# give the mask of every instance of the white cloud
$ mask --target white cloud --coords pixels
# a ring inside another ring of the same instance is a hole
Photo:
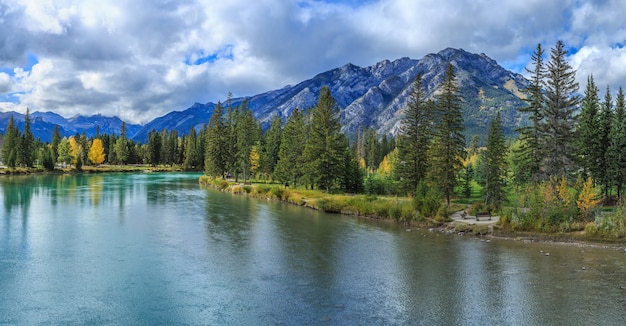
[[[4,94],[8,93],[11,89],[11,80],[9,75],[5,73],[0,72],[0,94]]]
[[[230,90],[236,96],[252,95],[298,82],[349,62],[361,65],[370,65],[384,59],[394,59],[405,56],[416,58],[449,47],[463,48],[473,52],[483,52],[511,68],[528,64],[531,52],[539,41],[548,49],[559,39],[580,50],[570,58],[582,81],[592,71],[598,84],[626,85],[625,55],[621,45],[626,39],[622,13],[626,11],[626,3],[617,0],[544,2],[540,0],[492,2],[445,0],[383,0],[331,2],[312,0],[293,0],[229,1],[195,0],[172,1],[128,0],[78,1],[71,0],[18,1],[0,0],[0,68],[15,73],[0,75],[0,91],[20,92],[18,110],[52,110],[64,115],[100,113],[119,116],[133,122],[146,122],[169,111],[185,109],[194,103],[223,100]],[[30,53],[40,61],[30,69],[25,61]],[[0,104],[0,110],[15,109],[15,104]]]

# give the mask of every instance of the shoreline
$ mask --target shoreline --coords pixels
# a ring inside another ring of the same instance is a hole
[[[185,172],[180,166],[162,166],[140,165],[101,165],[99,166],[83,166],[81,170],[78,170],[72,167],[62,168],[63,167],[58,167],[53,170],[46,170],[42,168],[24,168],[22,167],[11,169],[4,167],[0,168],[0,177],[7,176],[41,175],[55,175],[88,173],[125,173],[158,172]],[[197,173],[201,171],[193,171]]]
[[[562,233],[541,233],[525,231],[524,232],[507,230],[496,224],[485,225],[467,224],[458,224],[453,219],[443,220],[437,220],[433,218],[424,219],[423,221],[394,219],[388,216],[365,214],[351,210],[329,210],[318,207],[315,200],[296,201],[276,196],[268,191],[262,194],[254,193],[251,188],[258,186],[252,185],[244,185],[250,189],[244,190],[242,184],[232,184],[224,180],[218,185],[202,178],[198,179],[200,185],[222,192],[226,192],[235,195],[244,195],[253,198],[275,201],[308,208],[339,215],[372,221],[394,224],[400,226],[404,225],[408,229],[414,228],[431,230],[450,234],[474,236],[500,240],[515,241],[526,243],[539,243],[604,249],[626,252],[626,242],[619,239],[587,239],[579,238],[574,234],[570,235]],[[321,198],[326,199],[345,196],[336,194],[323,194]],[[282,188],[278,183],[274,188]],[[293,189],[283,189],[288,192]],[[582,237],[582,233],[577,234]]]

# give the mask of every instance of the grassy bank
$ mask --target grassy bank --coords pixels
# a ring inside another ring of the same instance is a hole
[[[466,202],[454,203],[448,208],[442,206],[433,217],[427,216],[420,213],[413,198],[384,196],[344,194],[331,194],[316,190],[309,190],[298,188],[287,188],[278,184],[256,183],[243,185],[230,181],[201,176],[199,182],[202,186],[214,188],[221,191],[263,199],[281,201],[330,213],[336,213],[389,221],[424,227],[436,227],[449,228],[459,232],[481,235],[489,234],[498,237],[534,241],[559,242],[587,242],[604,244],[619,245],[626,243],[626,233],[623,224],[614,221],[626,221],[621,215],[603,215],[595,220],[579,227],[557,230],[539,230],[519,229],[506,213],[501,216],[501,223],[492,227],[481,225],[453,225],[447,215],[460,210],[471,208]],[[626,217],[626,209],[622,213]]]
[[[210,187],[223,191],[241,195],[246,195],[257,198],[281,201],[326,212],[357,216],[371,219],[386,220],[420,226],[441,226],[448,222],[447,211],[443,211],[435,217],[424,216],[415,209],[415,204],[412,198],[404,197],[381,196],[358,194],[331,194],[317,190],[310,190],[299,188],[288,188],[278,184],[254,183],[247,185],[243,185],[233,182],[204,176],[200,176],[199,183],[204,186]],[[463,205],[456,205],[458,209],[463,209]]]
[[[364,195],[342,194],[331,194],[316,190],[310,190],[298,188],[287,188],[279,184],[256,183],[248,185],[243,185],[219,179],[201,176],[199,181],[201,185],[236,194],[246,195],[257,198],[281,201],[318,210],[330,213],[338,213],[376,219],[386,219],[401,222],[427,222],[425,218],[421,220],[416,214],[411,199],[404,197],[395,197]]]

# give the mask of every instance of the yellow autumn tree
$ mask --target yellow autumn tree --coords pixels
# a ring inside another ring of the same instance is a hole
[[[80,164],[81,165],[82,165],[82,161],[80,159],[80,154],[82,151],[81,145],[76,141],[75,137],[71,136],[69,139],[70,148],[69,155],[73,164],[78,168]]]
[[[255,173],[257,173],[256,172],[260,165],[260,155],[258,151],[256,146],[253,146],[251,149],[249,158],[250,162],[250,172]]]
[[[575,194],[571,192],[567,185],[567,181],[565,177],[562,177],[559,183],[556,187],[556,190],[560,199],[565,207],[568,207],[573,204],[573,203],[575,199]]]
[[[576,204],[580,211],[583,218],[587,219],[591,217],[592,210],[600,204],[599,193],[598,189],[593,185],[593,181],[590,176],[584,183],[577,199]]]
[[[377,171],[380,175],[386,176],[390,176],[391,174],[391,166],[389,156],[387,156],[389,155],[385,156],[382,162],[381,162]]]
[[[88,158],[93,164],[98,165],[105,161],[105,155],[103,145],[101,139],[94,139],[91,144],[88,154]]]

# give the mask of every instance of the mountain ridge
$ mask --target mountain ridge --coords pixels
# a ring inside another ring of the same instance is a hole
[[[467,135],[484,134],[490,120],[497,112],[501,112],[505,133],[512,135],[515,129],[526,122],[526,118],[516,109],[525,105],[522,91],[529,83],[522,75],[507,70],[485,54],[470,53],[462,49],[447,48],[435,53],[430,53],[419,59],[404,57],[392,61],[383,60],[370,66],[364,67],[348,63],[340,67],[316,74],[311,78],[298,83],[247,97],[249,107],[262,124],[267,126],[273,115],[279,115],[284,121],[296,107],[303,109],[315,106],[321,87],[329,87],[340,108],[344,133],[355,133],[360,129],[371,127],[381,133],[392,134],[397,133],[416,75],[421,73],[426,95],[431,98],[436,95],[440,84],[444,79],[448,62],[454,65],[460,92],[464,99],[463,112]],[[199,129],[207,123],[216,104],[210,103],[196,103],[184,110],[170,112],[143,125],[127,124],[129,138],[145,143],[151,130],[176,130],[181,134],[187,134],[192,128]],[[33,124],[41,123],[41,133],[57,123],[66,132],[62,135],[73,134],[79,130],[84,131],[91,137],[97,123],[102,123],[100,131],[119,133],[120,118],[100,116],[64,118],[53,112],[33,112]],[[246,97],[239,97],[223,101],[224,105],[239,106]],[[4,130],[6,123],[2,117],[5,113],[0,113],[0,133]]]

